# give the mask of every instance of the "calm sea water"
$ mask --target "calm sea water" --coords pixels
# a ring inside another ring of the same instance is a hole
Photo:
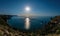
[[[52,18],[54,17],[48,16],[42,16],[31,18],[22,18],[18,16],[13,16],[12,18],[8,20],[9,25],[12,27],[23,30],[37,30],[43,28],[41,27],[45,27],[43,26],[48,23],[51,19]],[[29,29],[26,29],[27,28]]]

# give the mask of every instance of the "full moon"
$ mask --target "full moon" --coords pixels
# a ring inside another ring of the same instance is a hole
[[[25,9],[26,11],[30,11],[30,7],[28,5]]]

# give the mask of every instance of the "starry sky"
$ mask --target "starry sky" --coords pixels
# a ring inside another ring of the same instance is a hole
[[[12,14],[16,15],[21,14],[25,14],[25,9],[23,9],[27,6],[29,6],[31,8],[30,13],[30,14],[34,13],[32,14],[38,14],[42,16],[43,15],[44,16],[48,16],[46,15],[51,16],[60,15],[60,0],[0,0],[0,14],[8,14],[12,15]]]

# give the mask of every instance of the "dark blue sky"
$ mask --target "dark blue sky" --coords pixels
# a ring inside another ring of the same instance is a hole
[[[43,15],[43,16],[47,15],[51,16],[50,15],[54,16],[52,15],[60,15],[60,0],[0,0],[0,14],[19,14],[24,13],[22,14],[26,13],[23,11],[26,9],[23,9],[27,6],[31,7],[30,15],[31,13],[38,14]]]

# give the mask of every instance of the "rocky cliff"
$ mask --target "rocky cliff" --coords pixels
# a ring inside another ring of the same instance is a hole
[[[50,34],[52,36],[52,34],[54,34],[53,36],[56,35],[54,36],[59,36],[55,34],[58,34],[60,35],[60,16],[56,16],[52,19],[51,19],[50,23],[49,21],[47,25],[44,25],[46,26],[42,29],[42,31],[43,29],[42,34],[45,35]],[[48,35],[48,36],[49,36],[50,35]]]

